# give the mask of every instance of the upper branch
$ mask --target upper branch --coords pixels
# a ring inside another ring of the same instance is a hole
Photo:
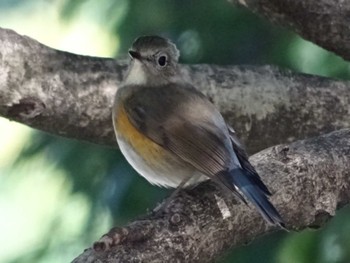
[[[258,236],[272,231],[273,227],[265,222],[256,210],[234,200],[233,196],[226,195],[212,183],[207,182],[190,191],[183,191],[170,202],[166,209],[149,215],[141,220],[137,220],[129,224],[118,237],[121,242],[109,250],[99,252],[89,249],[77,258],[74,263],[113,262],[210,262],[229,247],[249,242]],[[280,212],[290,229],[302,229],[308,227],[318,227],[324,224],[329,217],[335,214],[335,209],[350,202],[350,129],[335,132],[322,136],[290,144],[272,147],[252,156],[251,160],[273,194],[271,200]],[[134,239],[138,242],[129,241]]]
[[[108,145],[116,145],[111,122],[111,107],[116,90],[127,68],[126,62],[105,58],[82,56],[56,50],[43,45],[28,37],[18,35],[13,30],[0,29],[0,115],[50,133]],[[284,71],[272,67],[230,66],[196,65],[198,66],[182,66],[184,76],[211,99],[218,107],[230,125],[234,127],[247,146],[249,152],[255,152],[269,146],[350,126],[350,82],[334,80]]]
[[[328,50],[333,52],[347,60],[350,60],[350,29],[349,24],[350,2],[341,0],[253,0],[229,0],[230,2],[242,5],[257,13],[262,15],[272,22],[285,26],[289,26],[297,33],[306,39],[311,41]]]

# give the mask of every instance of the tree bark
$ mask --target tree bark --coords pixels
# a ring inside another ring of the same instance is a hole
[[[79,263],[107,262],[111,263],[122,262],[211,262],[225,250],[229,247],[247,243],[259,236],[275,230],[273,226],[267,224],[261,217],[255,209],[247,206],[233,197],[225,194],[211,182],[206,182],[189,191],[182,191],[172,200],[165,210],[161,209],[129,224],[123,230],[119,238],[122,242],[106,250],[97,252],[90,248],[85,251],[72,262]],[[309,227],[321,227],[335,212],[336,208],[347,204],[350,199],[350,129],[345,129],[325,135],[288,144],[275,146],[253,155],[251,160],[273,194],[271,200],[281,213],[289,229],[299,230]]]
[[[54,134],[105,145],[116,146],[111,119],[111,107],[115,92],[122,79],[127,67],[127,61],[76,55],[47,47],[28,37],[18,35],[13,30],[0,29],[0,116],[17,121],[35,128]],[[268,66],[230,66],[200,65],[189,66],[181,65],[184,77],[209,97],[220,110],[230,125],[234,127],[250,153],[256,152],[270,146],[316,135],[350,126],[350,82],[330,79],[297,73]]]
[[[350,29],[349,24],[350,2],[341,0],[317,0],[313,1],[303,0],[228,0],[232,3],[244,6],[256,13],[263,16],[273,23],[292,28],[296,33],[316,44],[340,56],[346,60],[350,60]]]

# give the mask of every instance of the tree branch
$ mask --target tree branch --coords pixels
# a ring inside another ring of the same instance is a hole
[[[278,24],[291,27],[296,33],[326,49],[335,53],[345,59],[350,61],[350,29],[349,24],[350,2],[339,0],[317,0],[313,1],[303,0],[228,0],[232,3],[242,5],[263,16],[272,22]]]
[[[247,243],[256,237],[272,231],[273,227],[267,224],[261,217],[256,210],[234,200],[232,196],[223,195],[222,191],[212,183],[207,182],[190,191],[182,191],[168,206],[167,210],[148,215],[129,224],[123,231],[125,240],[138,238],[137,242],[122,242],[108,250],[100,252],[88,249],[72,262],[76,263],[110,262],[210,262],[229,247]],[[298,230],[308,227],[318,227],[324,224],[326,220],[335,214],[336,208],[347,204],[350,199],[350,129],[345,129],[322,136],[295,142],[289,145],[281,145],[269,148],[253,156],[251,160],[273,193],[271,200],[277,207],[286,221],[289,228]],[[119,240],[123,240],[122,234]]]
[[[50,133],[106,145],[116,145],[111,122],[111,107],[115,92],[127,68],[127,61],[81,56],[56,50],[43,45],[28,37],[19,35],[13,31],[0,28],[0,115]],[[184,76],[210,98],[221,111],[228,122],[233,126],[247,146],[248,152],[255,152],[269,146],[315,135],[350,126],[350,82],[335,80],[283,71],[271,66],[260,67],[252,66],[231,66],[198,65],[194,66],[182,66]]]

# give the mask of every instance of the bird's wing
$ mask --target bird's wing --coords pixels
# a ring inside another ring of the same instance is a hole
[[[188,163],[204,174],[222,183],[231,190],[235,190],[233,185],[227,183],[219,173],[226,171],[232,168],[232,156],[233,152],[230,143],[230,139],[226,125],[221,115],[209,101],[200,93],[193,88],[186,86],[171,84],[167,86],[135,89],[128,97],[124,99],[123,105],[130,121],[139,131],[152,140]]]
[[[257,184],[266,195],[271,195],[270,191],[267,188],[263,182],[262,182],[260,177],[253,166],[251,164],[248,159],[248,156],[245,149],[243,145],[238,138],[233,128],[228,125],[227,125],[232,145],[234,151],[241,165],[242,169],[248,172],[248,175],[250,175],[252,180]]]

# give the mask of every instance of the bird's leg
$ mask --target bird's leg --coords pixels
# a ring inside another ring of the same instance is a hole
[[[158,212],[161,210],[166,210],[171,202],[179,192],[180,190],[184,188],[185,185],[189,182],[192,177],[193,176],[190,176],[181,181],[180,183],[167,199],[160,204],[155,208],[153,212],[157,213]]]
[[[126,227],[116,227],[112,228],[109,232],[101,237],[100,240],[94,243],[93,248],[96,252],[109,250],[110,248],[122,243],[139,241],[144,239],[152,233],[152,224],[150,224],[150,227],[145,227],[146,222],[143,220],[139,220],[143,222],[139,227],[137,223]],[[155,208],[153,212],[156,213],[162,210],[166,210],[170,203],[184,186],[189,182],[192,177],[188,177],[183,180],[165,201]],[[171,216],[169,220],[174,221],[173,218],[178,218],[175,216]]]

